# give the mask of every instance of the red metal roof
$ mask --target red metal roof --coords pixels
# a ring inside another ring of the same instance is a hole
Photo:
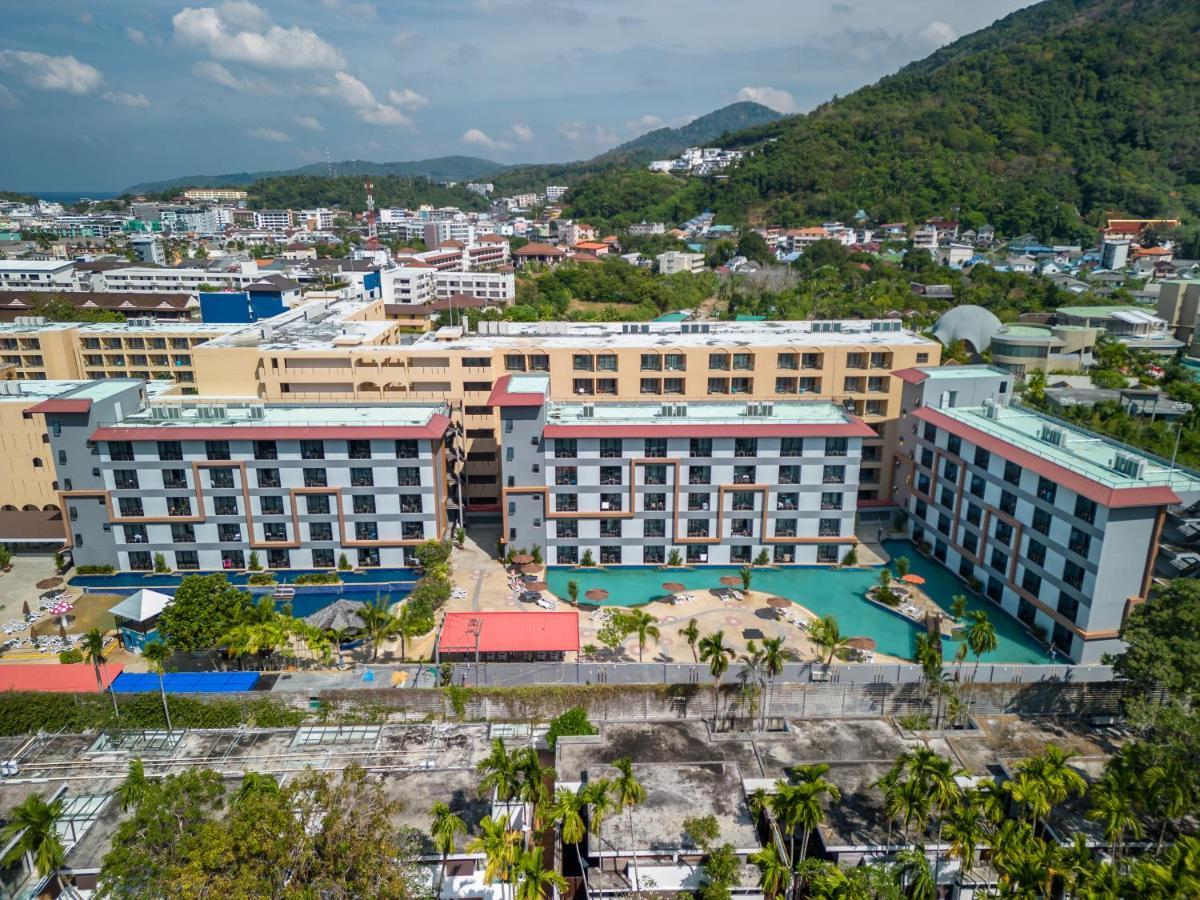
[[[86,663],[76,664],[17,664],[0,666],[0,691],[60,692],[67,693],[99,693],[94,668]],[[101,677],[105,688],[121,673],[123,667],[119,664],[106,664],[101,666]]]
[[[520,612],[494,611],[490,612],[452,612],[446,614],[439,641],[439,651],[444,652],[520,652],[573,652],[579,650],[579,625],[577,612],[524,611]],[[480,622],[477,649],[475,631],[472,622]]]
[[[62,398],[51,398],[25,410],[25,412],[47,414],[86,414],[90,412],[92,401],[85,398],[76,399]]]
[[[911,367],[894,371],[890,374],[908,384],[920,384],[928,378],[928,375],[920,369],[915,367]]]
[[[424,426],[299,426],[173,425],[167,429],[138,426],[125,427],[117,426],[99,428],[92,435],[93,440],[119,441],[123,440],[136,441],[162,440],[172,436],[187,440],[238,439],[270,440],[331,439],[437,439],[443,436],[449,424],[448,416],[435,413]]]
[[[877,437],[876,433],[858,418],[843,424],[748,424],[734,423],[712,424],[664,424],[642,425],[609,424],[547,425],[542,432],[546,438],[675,437],[862,437]]]
[[[958,436],[1051,480],[1108,508],[1122,508],[1178,504],[1181,499],[1168,487],[1143,487],[1135,486],[1116,488],[1094,481],[1079,473],[1004,441],[928,407],[921,407],[913,412],[914,416]]]
[[[487,403],[492,406],[512,407],[517,406],[543,406],[547,397],[541,393],[509,393],[508,388],[512,376],[507,374],[496,381],[489,396]]]

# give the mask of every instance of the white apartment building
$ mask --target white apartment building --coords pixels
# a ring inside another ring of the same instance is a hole
[[[494,183],[469,183],[465,186],[467,190],[482,196],[486,196],[494,191]]]
[[[212,271],[200,268],[159,268],[135,266],[108,270],[93,276],[93,289],[108,291],[197,293],[202,285],[211,285],[223,289],[242,290],[262,278],[256,262],[241,263],[237,271]]]
[[[245,200],[248,196],[247,191],[229,188],[192,188],[183,192],[183,196],[189,200],[210,201],[234,201]]]
[[[300,211],[298,218],[298,225],[308,231],[326,230],[333,228],[336,216],[334,211],[326,208],[318,208]]]
[[[548,185],[545,189],[544,195],[547,202],[552,203],[558,202],[565,195],[569,188],[565,186]]]
[[[665,224],[661,222],[648,223],[643,221],[643,222],[630,225],[628,229],[630,235],[637,236],[652,236],[665,234]]]
[[[254,220],[255,228],[274,231],[285,231],[293,227],[291,210],[259,210],[254,212]]]
[[[430,268],[401,266],[380,272],[382,296],[386,303],[397,305],[424,305],[436,299],[447,299],[454,294],[465,294],[482,298],[493,304],[511,303],[515,298],[515,275],[510,272],[476,272],[438,271]]]
[[[705,271],[705,258],[704,254],[675,251],[668,251],[656,256],[659,273],[668,275],[683,272],[695,274]]]
[[[77,288],[73,261],[43,260],[0,260],[0,290],[73,290]]]

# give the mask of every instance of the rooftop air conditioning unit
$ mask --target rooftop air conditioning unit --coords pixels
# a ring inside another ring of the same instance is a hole
[[[1044,424],[1041,428],[1039,438],[1044,442],[1060,448],[1065,446],[1066,442],[1066,433],[1064,429],[1055,425]]]
[[[760,414],[764,417],[769,417],[773,416],[774,404],[770,402],[765,402],[760,405]]]
[[[154,321],[149,318],[141,317],[143,318],[131,318],[127,320],[127,325],[130,327],[153,327]]]
[[[265,419],[265,407],[258,405],[248,407],[248,415],[250,419],[260,420]]]
[[[1113,459],[1112,468],[1120,474],[1133,479],[1139,479],[1143,477],[1145,466],[1145,461],[1127,455],[1118,453]]]
[[[581,410],[581,418],[594,418],[595,412],[594,404],[590,403],[583,403]]]
[[[989,398],[984,400],[983,404],[984,416],[989,419],[994,420],[999,419],[1000,407],[993,399]]]

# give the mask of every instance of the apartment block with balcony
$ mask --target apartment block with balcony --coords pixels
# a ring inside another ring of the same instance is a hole
[[[447,536],[448,483],[446,454],[453,437],[447,408],[439,404],[329,406],[202,402],[146,402],[144,393],[133,406],[129,396],[99,417],[81,404],[65,404],[73,395],[40,406],[49,426],[75,561],[112,566],[123,571],[151,571],[159,553],[175,571],[213,571],[247,569],[253,551],[266,569],[333,569],[343,554],[355,568],[407,566],[418,543]]]
[[[546,375],[512,376],[491,398],[501,411],[504,540],[522,547],[541,546],[550,565],[577,565],[588,556],[599,565],[664,565],[676,554],[686,564],[747,565],[764,554],[775,565],[838,563],[855,541],[854,525],[862,441],[874,433],[862,422],[831,402],[768,402],[708,401],[688,403],[558,402],[549,399]]]
[[[1147,598],[1168,507],[1200,499],[1200,477],[1161,460],[1032,410],[1009,404],[1012,375],[983,365],[897,372],[905,382],[900,489],[913,541],[1072,661],[1091,664],[1122,648],[1119,631],[1130,609]]]

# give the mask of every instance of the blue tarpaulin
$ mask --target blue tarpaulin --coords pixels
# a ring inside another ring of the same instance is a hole
[[[260,677],[258,672],[180,672],[163,675],[164,690],[168,693],[226,693],[251,691]],[[150,673],[122,673],[112,684],[113,691],[121,693],[132,693],[158,691],[159,687],[158,676]]]

